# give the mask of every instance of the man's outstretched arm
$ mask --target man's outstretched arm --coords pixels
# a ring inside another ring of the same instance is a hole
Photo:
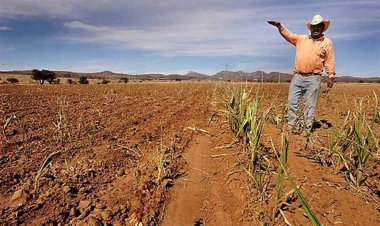
[[[278,21],[270,20],[271,21],[266,21],[273,26],[277,27],[281,35],[290,43],[294,45],[296,45],[296,43],[299,37],[298,35],[294,34],[287,29],[283,24]]]

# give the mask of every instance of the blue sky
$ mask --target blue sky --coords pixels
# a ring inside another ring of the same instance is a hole
[[[380,76],[380,0],[360,0],[354,1],[332,0],[309,1],[293,0],[285,1],[277,0],[257,1],[239,0],[194,0],[190,1],[172,0],[26,0],[0,0],[0,70],[48,69],[53,70],[66,70],[82,72],[93,72],[107,70],[124,73],[176,73],[183,74],[190,70],[210,74],[223,70],[228,63],[228,70],[252,72],[257,70],[291,72],[294,60],[295,49],[280,36],[275,28],[265,22],[271,19],[282,21],[292,32],[299,34],[308,34],[306,23],[317,13],[332,22],[325,35],[334,41],[337,75],[372,76]]]

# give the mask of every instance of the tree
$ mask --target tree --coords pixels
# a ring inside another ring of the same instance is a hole
[[[89,80],[88,82],[87,77],[83,76],[82,75],[79,79],[79,84],[89,84]]]
[[[119,79],[118,83],[128,83],[129,81],[129,79],[124,77],[123,77]]]
[[[6,81],[12,84],[18,83],[20,81],[18,79],[14,78],[9,78],[5,79],[8,80]]]
[[[45,81],[54,81],[52,80],[56,79],[56,75],[53,71],[45,70],[39,70],[35,69],[32,71],[32,75],[31,78],[39,81],[42,86]]]

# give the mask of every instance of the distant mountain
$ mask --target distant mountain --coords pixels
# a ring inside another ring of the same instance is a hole
[[[369,82],[373,82],[380,83],[380,78],[378,77],[366,77],[368,78],[361,77],[345,76],[335,77],[335,81],[340,82],[345,82],[358,83]]]
[[[292,80],[293,76],[293,74],[290,74],[278,72],[271,72],[268,74],[267,81],[279,82],[277,81],[284,82],[290,82]]]
[[[278,82],[279,78],[281,82],[287,81],[292,79],[292,74],[288,74],[277,72],[271,72],[268,74],[262,71],[258,70],[259,71],[249,73],[247,72],[239,71],[235,72],[231,71],[223,71],[219,72],[212,76],[210,77],[212,77],[219,80],[232,81],[255,81],[274,82]]]
[[[189,71],[188,73],[183,76],[189,77],[201,79],[210,79],[210,76],[209,76],[205,74],[200,73],[193,71]]]
[[[186,75],[172,74],[167,75],[161,74],[138,74],[130,75],[132,74],[115,73],[111,71],[107,71],[86,73],[81,72],[59,71],[54,71],[58,77],[63,77],[78,78],[82,76],[86,76],[90,79],[118,79],[123,77],[127,77],[131,79],[142,80],[189,80],[193,79],[210,80],[235,81],[251,81],[278,82],[290,82],[293,76],[292,74],[283,73],[279,72],[273,72],[267,73],[259,70],[254,72],[234,71],[221,71],[211,76],[193,71],[189,71]],[[335,82],[349,82],[353,83],[372,82],[380,83],[380,77],[362,77],[344,76],[340,76],[335,78]],[[32,70],[25,70],[21,71],[0,71],[0,74],[5,74],[26,75],[30,76],[32,74]],[[321,80],[325,80],[328,78],[324,75]]]
[[[96,72],[91,74],[105,75],[118,75],[118,73],[115,73],[111,71],[104,71],[100,72]]]
[[[151,80],[178,80],[176,81],[185,80],[189,80],[193,78],[185,76],[184,75],[174,74],[165,75],[161,74],[139,74],[141,75],[135,75],[130,77],[133,79]]]
[[[210,77],[220,80],[231,81],[241,81],[252,80],[256,79],[255,75],[252,73],[248,73],[241,71],[235,71],[237,72],[229,71],[222,71],[215,74]]]

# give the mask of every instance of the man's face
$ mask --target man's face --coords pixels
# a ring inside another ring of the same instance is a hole
[[[321,23],[316,25],[311,25],[310,29],[311,33],[311,37],[314,38],[318,38],[322,36],[322,33],[324,29],[324,25],[325,24]]]

